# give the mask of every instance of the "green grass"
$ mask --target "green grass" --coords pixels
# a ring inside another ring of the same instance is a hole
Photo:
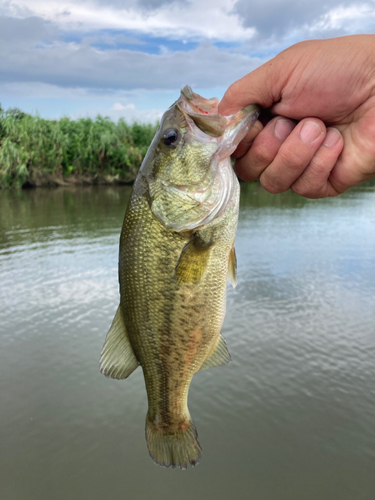
[[[155,134],[157,125],[133,123],[129,125],[121,118],[116,124],[107,117],[97,116],[95,120],[88,118],[73,120],[66,117],[59,120],[47,120],[40,117],[27,114],[17,109],[3,110],[0,105],[0,187],[20,187],[27,183],[32,185],[37,178],[48,175],[62,179],[72,175],[81,176],[89,174],[92,178],[109,176],[130,181],[134,179],[144,156]]]

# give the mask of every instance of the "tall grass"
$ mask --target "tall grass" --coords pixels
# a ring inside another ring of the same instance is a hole
[[[79,177],[89,173],[93,179],[97,176],[111,176],[130,181],[134,179],[143,158],[156,131],[156,125],[128,124],[121,118],[116,124],[108,118],[97,116],[95,120],[88,118],[73,120],[65,117],[59,120],[48,120],[24,113],[17,109],[3,110],[0,105],[0,187],[22,186],[26,183],[33,184],[36,179],[48,174],[62,179],[73,174]]]

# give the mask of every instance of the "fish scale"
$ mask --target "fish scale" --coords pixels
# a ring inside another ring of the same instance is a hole
[[[226,281],[229,273],[235,282],[235,263],[234,242],[237,225],[239,201],[239,185],[229,160],[230,152],[246,133],[257,117],[256,108],[246,109],[226,119],[217,114],[217,100],[207,100],[185,88],[179,99],[164,115],[135,182],[121,233],[119,263],[120,304],[103,348],[101,359],[101,372],[115,378],[127,378],[139,364],[143,370],[148,400],[148,411],[146,419],[146,439],[151,458],[161,466],[186,468],[188,464],[197,465],[201,455],[201,448],[197,440],[197,431],[191,419],[187,405],[189,387],[193,376],[198,370],[226,364],[230,358],[225,342],[220,333],[225,314]],[[198,114],[203,105],[206,112]],[[223,122],[228,124],[223,133]]]

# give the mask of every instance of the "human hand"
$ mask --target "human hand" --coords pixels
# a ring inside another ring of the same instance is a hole
[[[234,83],[227,90],[219,106],[219,113],[227,115],[235,112],[248,104],[255,103],[267,108],[274,117],[264,126],[258,121],[234,153],[237,174],[244,180],[254,180],[259,179],[264,188],[272,193],[280,193],[289,189],[308,198],[316,198],[338,195],[353,186],[375,176],[375,35],[356,35],[328,40],[315,40],[298,43],[285,50],[268,62]]]

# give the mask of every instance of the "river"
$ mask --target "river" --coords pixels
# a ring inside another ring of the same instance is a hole
[[[141,368],[125,381],[109,380],[99,373],[98,360],[104,339],[118,304],[117,259],[119,235],[130,187],[96,187],[0,191],[0,419],[1,423],[0,480],[1,500],[100,500],[104,499],[149,500],[240,500],[373,500],[375,496],[375,183],[367,183],[333,199],[307,200],[289,192],[278,195],[267,194],[258,183],[242,184],[240,219],[236,242],[239,281],[236,289],[228,288],[227,313],[223,333],[234,361],[227,366],[198,372],[190,388],[189,405],[204,453],[198,466],[184,471],[159,468],[149,458],[144,436],[146,397]]]

